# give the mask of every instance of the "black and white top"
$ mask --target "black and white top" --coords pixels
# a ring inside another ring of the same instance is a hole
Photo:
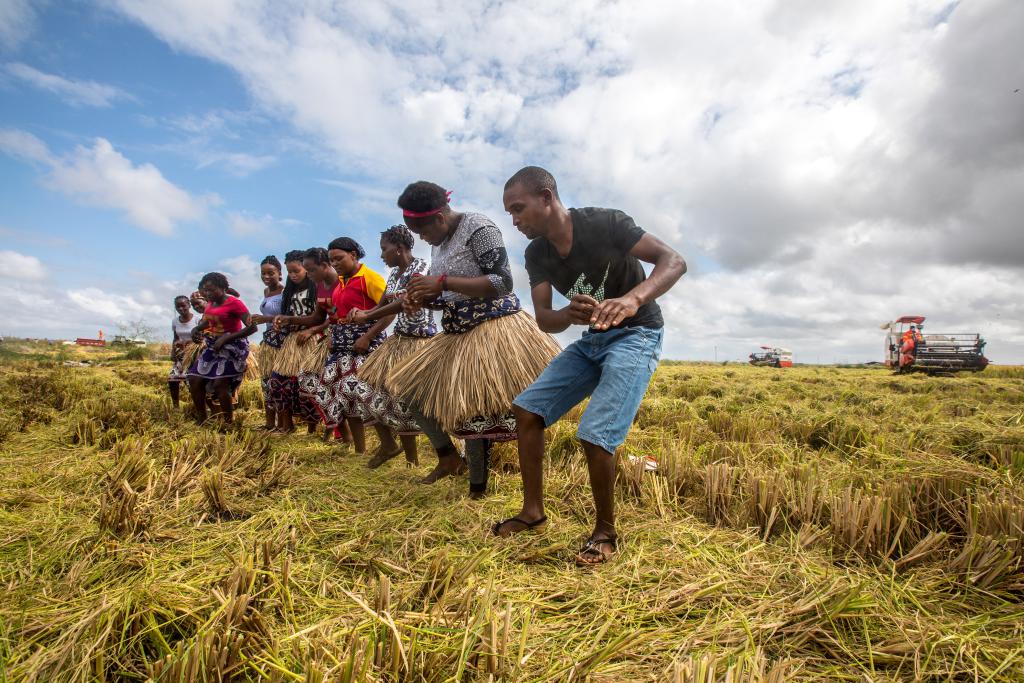
[[[418,337],[431,337],[437,333],[432,311],[426,308],[422,308],[414,314],[407,314],[404,310],[397,315],[394,326],[394,332],[399,335]],[[381,303],[391,302],[404,292],[413,276],[428,273],[427,262],[415,256],[409,266],[401,273],[397,267],[391,269],[386,285],[384,296]]]
[[[513,288],[512,275],[501,231],[487,216],[477,213],[465,213],[456,227],[441,245],[432,247],[429,275],[434,276],[445,275],[470,278],[486,275],[493,284],[498,298],[511,293]],[[452,302],[472,298],[460,293],[445,290],[440,297],[441,302]]]

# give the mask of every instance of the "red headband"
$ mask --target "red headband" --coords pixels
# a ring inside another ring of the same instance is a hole
[[[450,190],[446,192],[446,200],[444,205],[433,210],[421,212],[414,212],[403,208],[403,216],[409,218],[423,218],[438,214],[448,205],[452,192]]]

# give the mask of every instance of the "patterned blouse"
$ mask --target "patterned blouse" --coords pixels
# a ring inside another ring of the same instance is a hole
[[[488,217],[477,213],[465,213],[454,230],[441,245],[433,247],[429,275],[436,276],[446,273],[450,276],[471,278],[485,276],[491,281],[497,294],[489,298],[478,298],[451,291],[443,291],[439,298],[427,305],[442,310],[442,326],[446,333],[463,333],[490,319],[513,314],[520,310],[520,303],[513,291],[513,279],[501,231]]]
[[[394,328],[395,334],[412,337],[430,337],[435,335],[437,331],[432,312],[425,308],[412,315],[401,312],[396,317]],[[383,302],[391,302],[404,293],[410,281],[414,275],[421,275],[428,271],[426,262],[422,259],[415,257],[403,273],[397,267],[391,269],[387,282]]]
[[[513,279],[501,231],[488,217],[478,213],[465,213],[456,228],[441,245],[432,247],[429,275],[438,276],[445,273],[450,276],[471,278],[486,275],[493,284],[498,298],[511,293],[513,288]],[[440,297],[442,303],[472,298],[460,293],[445,290]]]

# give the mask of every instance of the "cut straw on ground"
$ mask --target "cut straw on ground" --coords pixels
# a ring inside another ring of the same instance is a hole
[[[432,464],[411,470],[395,462],[370,472],[352,451],[303,436],[272,437],[245,429],[262,422],[259,383],[248,380],[239,394],[241,425],[225,434],[195,427],[164,397],[167,363],[121,362],[71,370],[42,360],[0,366],[0,577],[0,660],[8,680],[543,681],[1018,681],[1024,679],[1024,575],[1021,564],[1024,500],[1017,455],[1024,446],[1024,373],[1010,370],[952,378],[896,377],[879,370],[662,364],[620,455],[616,494],[620,551],[610,564],[584,572],[571,559],[593,523],[586,462],[574,433],[579,408],[549,430],[544,475],[549,526],[542,532],[495,540],[489,524],[519,511],[520,487],[514,443],[498,445],[493,452],[491,496],[469,501],[464,479],[423,486],[414,483]],[[653,473],[637,457],[657,460]]]

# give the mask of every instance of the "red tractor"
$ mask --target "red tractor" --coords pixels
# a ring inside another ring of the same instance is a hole
[[[924,316],[904,316],[883,326],[888,332],[886,338],[886,365],[899,373],[924,372],[931,374],[964,371],[979,372],[990,363],[983,353],[986,342],[979,334],[961,333],[941,334],[923,332]]]

